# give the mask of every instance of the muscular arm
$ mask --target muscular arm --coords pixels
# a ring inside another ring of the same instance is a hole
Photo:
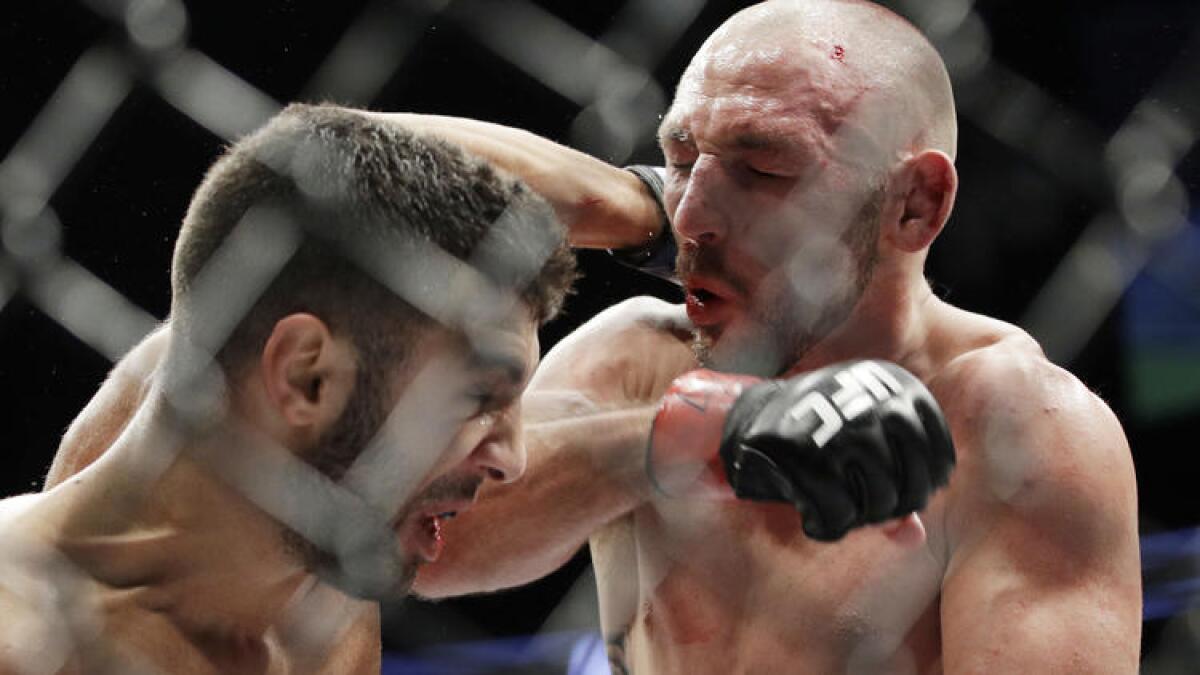
[[[577,248],[622,248],[640,245],[660,233],[662,223],[658,208],[638,178],[632,174],[588,155],[523,130],[471,119],[406,113],[372,113],[401,123],[409,128],[438,136],[462,147],[523,180],[550,202],[569,229],[570,243]]]
[[[1112,412],[1075,379],[1041,359],[1002,357],[977,366],[968,381],[994,384],[967,395],[954,429],[964,448],[948,497],[947,528],[950,558],[942,590],[943,664],[947,673],[978,672],[1136,673],[1142,608],[1133,467],[1124,435]]]
[[[649,429],[661,392],[675,376],[695,366],[689,347],[671,332],[677,310],[660,301],[641,298],[608,309],[560,343],[545,357],[523,401],[528,462],[525,474],[515,483],[482,488],[476,506],[447,524],[443,557],[420,571],[415,588],[422,595],[436,597],[494,590],[533,581],[561,566],[593,533],[635,508],[648,498],[651,490],[645,471],[645,451]]]
[[[549,201],[568,226],[573,247],[620,248],[644,244],[648,238],[662,234],[659,209],[641,183],[633,174],[524,130],[465,118],[405,113],[370,113],[452,142],[522,179]],[[70,426],[61,443],[43,486],[47,490],[92,463],[117,438],[145,394],[146,382],[167,344],[166,327],[153,332],[118,363],[98,392]]]
[[[526,427],[528,463],[525,477],[512,484],[491,484],[482,489],[476,506],[445,526],[446,545],[441,560],[421,569],[415,589],[422,595],[437,597],[503,589],[527,583],[555,570],[570,558],[595,530],[639,505],[647,496],[642,464],[647,433],[655,406],[642,406],[532,424]]]

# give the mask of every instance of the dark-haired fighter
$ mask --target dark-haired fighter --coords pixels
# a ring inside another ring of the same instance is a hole
[[[520,184],[450,146],[349,109],[293,105],[231,149],[211,168],[190,206],[174,252],[171,325],[121,365],[125,374],[155,362],[132,396],[99,401],[125,408],[85,412],[67,442],[107,450],[99,461],[47,492],[0,501],[0,673],[103,673],[378,672],[374,608],[355,606],[325,584],[367,599],[407,594],[418,565],[439,555],[441,519],[469,508],[481,483],[514,481],[525,468],[519,397],[539,358],[537,326],[555,313],[575,273],[561,223],[544,201]],[[487,311],[441,302],[438,314],[422,311],[433,299],[420,281],[444,287],[449,279],[471,287]],[[336,654],[318,640],[329,608],[366,628],[344,636],[347,646]]]

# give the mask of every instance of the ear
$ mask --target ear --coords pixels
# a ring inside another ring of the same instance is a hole
[[[303,436],[319,434],[339,416],[353,388],[356,370],[355,350],[348,341],[334,338],[324,322],[312,314],[299,313],[286,316],[276,323],[267,339],[260,357],[260,371],[267,402],[281,421],[295,433]]]
[[[941,231],[952,210],[958,184],[957,173],[952,161],[945,153],[937,150],[926,150],[904,162],[898,173],[899,216],[886,236],[898,249],[912,253],[926,249]]]

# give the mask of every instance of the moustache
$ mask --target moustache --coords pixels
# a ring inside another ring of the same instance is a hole
[[[418,501],[422,503],[445,501],[470,500],[474,498],[483,479],[479,476],[473,475],[471,476],[444,477],[434,481],[422,493]]]
[[[735,270],[743,269],[746,265],[731,261],[714,248],[698,244],[690,243],[680,247],[676,260],[676,276],[685,282],[692,276],[699,276],[720,279],[730,286],[735,292],[746,293],[747,285]]]
[[[722,275],[724,271],[724,266],[720,257],[710,248],[695,244],[680,246],[676,261],[676,272],[682,279],[695,274],[701,274],[715,276]]]

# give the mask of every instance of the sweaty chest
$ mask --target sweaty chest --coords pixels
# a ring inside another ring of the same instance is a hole
[[[903,545],[874,528],[853,532],[837,543],[814,542],[803,535],[798,514],[788,506],[683,499],[660,502],[639,512],[634,519],[637,560],[637,602],[628,637],[629,658],[641,672],[716,672],[759,671],[785,664],[804,665],[805,669],[870,665],[886,672],[897,659],[923,661],[936,647],[936,606],[942,569],[926,545]]]

